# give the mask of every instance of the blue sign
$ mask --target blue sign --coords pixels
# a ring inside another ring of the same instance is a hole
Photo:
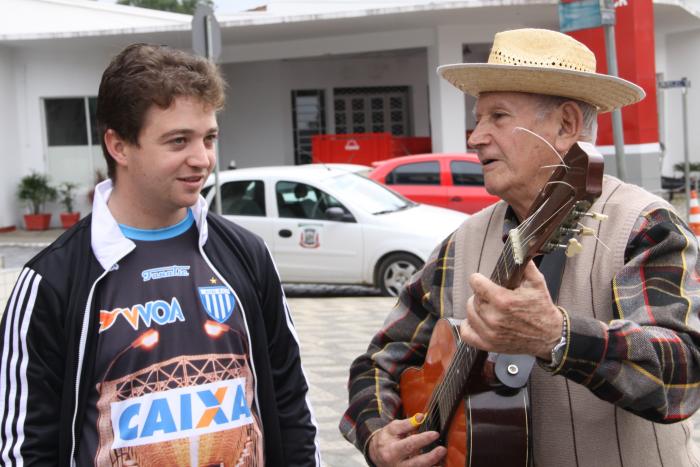
[[[602,0],[570,0],[560,2],[558,8],[561,32],[570,32],[585,29],[596,28],[602,25],[614,24],[614,9],[601,7]]]

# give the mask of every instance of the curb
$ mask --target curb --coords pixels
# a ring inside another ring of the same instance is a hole
[[[0,242],[0,248],[5,247],[23,247],[40,248],[44,248],[49,246],[53,242],[36,242],[32,243],[28,242],[10,242],[4,243]]]

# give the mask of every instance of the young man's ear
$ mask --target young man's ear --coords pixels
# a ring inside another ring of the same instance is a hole
[[[105,145],[110,155],[118,166],[126,167],[128,164],[128,148],[129,144],[113,129],[107,129],[104,135],[104,139]]]
[[[559,129],[555,143],[555,148],[562,153],[567,151],[575,143],[580,140],[583,130],[583,114],[579,106],[574,101],[566,101],[558,108],[559,122]]]

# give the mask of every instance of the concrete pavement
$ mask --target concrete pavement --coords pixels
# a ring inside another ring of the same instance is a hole
[[[362,456],[339,434],[338,423],[347,405],[347,380],[350,363],[365,350],[372,336],[382,324],[386,315],[394,304],[396,299],[388,297],[356,297],[317,298],[289,298],[289,304],[294,322],[301,342],[302,361],[310,386],[310,396],[319,425],[323,465],[333,467],[359,466],[366,465]],[[700,411],[694,417],[694,438],[696,449],[700,449]]]
[[[339,297],[335,298],[289,298],[289,305],[294,323],[301,342],[302,362],[310,387],[310,396],[316,418],[319,425],[321,446],[324,465],[348,467],[366,465],[363,456],[350,444],[342,438],[338,429],[338,423],[347,405],[347,383],[349,366],[354,359],[365,351],[371,337],[382,324],[385,316],[394,304],[396,299],[388,297]]]
[[[348,443],[342,438],[338,430],[338,423],[347,405],[347,379],[349,366],[353,359],[365,351],[371,337],[382,324],[386,315],[395,302],[394,298],[377,296],[379,291],[363,287],[343,286],[326,286],[286,284],[285,288],[292,316],[300,341],[304,369],[310,384],[310,398],[320,430],[320,440],[324,466],[335,467],[348,467],[365,465],[363,457]],[[5,258],[6,268],[18,268],[61,232],[51,231],[39,235],[20,233],[0,233],[0,256]],[[3,269],[0,265],[0,307],[4,308],[3,301],[10,290],[19,269]],[[700,447],[700,413],[695,418],[695,445]]]
[[[51,229],[44,231],[29,231],[18,229],[13,231],[0,233],[0,270],[7,269],[21,268],[24,264],[43,248],[55,240],[65,230],[61,229]]]

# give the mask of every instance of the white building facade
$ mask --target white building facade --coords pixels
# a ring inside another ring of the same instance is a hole
[[[434,68],[445,63],[486,61],[492,36],[499,30],[523,27],[559,28],[556,0],[384,1],[370,2],[330,2],[308,14],[310,7],[302,2],[271,4],[267,9],[218,18],[222,33],[221,67],[229,85],[226,109],[220,114],[220,163],[224,169],[233,160],[237,167],[295,164],[308,161],[310,138],[313,134],[387,131],[402,136],[432,136],[433,152],[460,152],[466,150],[466,131],[473,128],[472,100],[439,79]],[[0,155],[0,228],[20,225],[24,209],[15,198],[18,179],[32,171],[47,172],[54,182],[73,181],[82,185],[77,207],[84,213],[89,209],[85,194],[93,185],[96,170],[104,170],[103,156],[94,129],[94,103],[102,71],[115,53],[131,42],[152,42],[189,50],[191,46],[190,16],[81,0],[3,0],[10,5],[0,23],[0,133],[4,150]],[[700,84],[700,61],[694,58],[700,45],[700,1],[666,0],[654,2],[657,71],[666,79],[685,77]],[[659,172],[672,175],[674,164],[683,161],[683,142],[680,92],[659,91],[660,143],[629,149],[630,180],[657,189]],[[700,120],[700,96],[689,92],[689,124]],[[690,131],[690,147],[700,147],[700,134]],[[700,155],[691,152],[691,160],[700,162]],[[59,205],[50,205],[49,210],[60,212]],[[614,161],[605,165],[614,170]]]

